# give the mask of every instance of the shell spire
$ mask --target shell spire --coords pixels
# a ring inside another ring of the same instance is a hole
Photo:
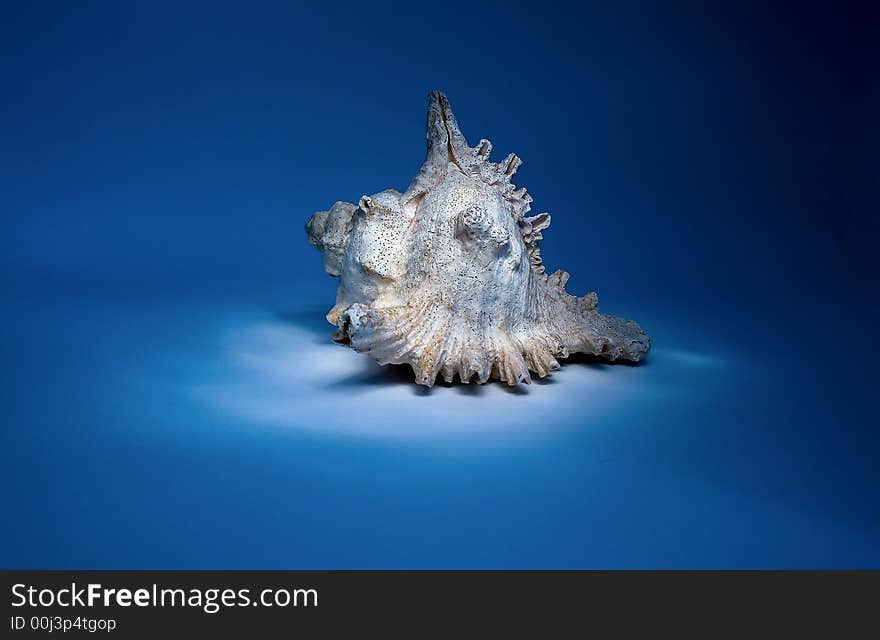
[[[488,185],[498,187],[506,197],[513,197],[515,188],[510,180],[522,162],[520,158],[512,153],[499,163],[490,162],[489,158],[492,148],[491,141],[482,138],[475,147],[470,147],[461,131],[451,106],[445,95],[437,90],[429,94],[426,128],[427,148],[426,158],[420,170],[400,200],[404,205],[442,181],[451,162],[466,175],[479,178]],[[526,194],[523,188],[518,199],[523,200]]]

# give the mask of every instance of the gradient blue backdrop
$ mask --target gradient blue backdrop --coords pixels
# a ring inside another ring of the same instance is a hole
[[[0,206],[2,210],[2,381],[0,567],[14,568],[663,567],[880,567],[880,474],[878,466],[875,273],[878,221],[878,21],[867,5],[807,7],[639,3],[326,3],[144,3],[5,3],[0,11]],[[329,344],[322,314],[332,304],[333,286],[301,231],[306,216],[339,200],[407,184],[423,160],[426,93],[445,90],[469,139],[490,138],[500,157],[513,150],[525,160],[516,180],[535,196],[534,209],[554,214],[542,248],[549,267],[571,271],[571,292],[598,291],[604,310],[637,318],[655,339],[655,353],[639,368],[574,362],[547,383],[517,392],[442,386],[425,395],[397,371],[379,370],[363,357]]]

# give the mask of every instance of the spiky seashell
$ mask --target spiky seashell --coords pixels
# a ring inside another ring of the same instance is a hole
[[[532,199],[524,188],[516,189],[510,180],[521,162],[513,153],[499,163],[490,162],[491,142],[482,139],[476,147],[467,146],[445,95],[434,91],[430,94],[427,121],[427,154],[424,164],[404,194],[392,189],[361,198],[357,205],[337,201],[329,211],[316,212],[306,224],[309,241],[323,253],[325,271],[340,280],[336,302],[326,318],[337,327],[334,339],[376,359],[381,364],[410,364],[417,383],[432,386],[439,374],[449,383],[457,373],[463,383],[499,378],[511,385],[530,382],[530,371],[542,377],[559,366],[558,360],[578,351],[611,360],[639,361],[650,348],[650,339],[635,322],[600,313],[595,292],[579,298],[564,291],[569,274],[561,270],[546,276],[538,244],[551,219],[547,212],[526,218]]]

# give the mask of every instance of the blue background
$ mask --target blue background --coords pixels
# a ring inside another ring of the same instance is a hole
[[[33,3],[4,3],[0,25],[0,205],[2,209],[2,381],[0,567],[14,568],[880,567],[880,473],[878,469],[876,252],[878,233],[878,21],[867,6],[695,5],[412,2],[400,5],[261,3]],[[655,350],[642,366],[605,366],[577,358],[545,382],[524,388],[440,386],[428,392],[410,383],[410,374],[331,344],[324,316],[335,290],[301,228],[311,212],[390,187],[404,190],[423,160],[426,93],[445,90],[468,140],[492,139],[498,159],[513,150],[525,160],[516,179],[554,219],[542,246],[548,268],[571,271],[570,292],[598,291],[603,310],[637,319],[654,338]]]

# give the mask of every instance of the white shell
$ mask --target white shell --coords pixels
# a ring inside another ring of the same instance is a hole
[[[516,189],[510,180],[521,161],[513,153],[499,163],[489,162],[490,142],[484,139],[473,149],[466,144],[445,95],[434,91],[429,97],[426,161],[405,193],[390,189],[361,199],[358,205],[338,201],[329,211],[316,212],[305,225],[311,243],[322,251],[325,271],[340,280],[336,303],[326,318],[338,327],[334,340],[370,355],[381,364],[410,364],[418,384],[432,386],[439,374],[449,383],[457,373],[463,383],[499,378],[511,385],[530,382],[530,371],[542,377],[559,366],[557,359],[579,351],[611,360],[639,361],[650,348],[650,339],[635,322],[600,313],[595,292],[579,298],[565,293],[566,271],[545,275],[538,243],[551,220],[547,212],[526,218],[532,199],[524,189]]]

